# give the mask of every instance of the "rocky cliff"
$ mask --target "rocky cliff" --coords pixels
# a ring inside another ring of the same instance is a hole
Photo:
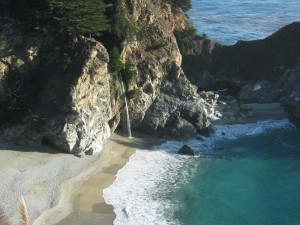
[[[136,80],[130,87],[135,93],[130,100],[129,108],[132,127],[151,134],[155,134],[161,137],[176,138],[184,138],[192,135],[199,131],[207,129],[210,124],[208,120],[209,114],[213,114],[211,104],[207,103],[203,98],[199,96],[196,89],[187,79],[181,67],[182,58],[174,32],[174,31],[188,29],[194,26],[180,10],[172,8],[171,5],[163,1],[132,1],[133,8],[132,15],[135,26],[140,27],[144,24],[153,28],[154,32],[147,35],[143,35],[137,40],[133,42],[124,43],[123,58],[130,59],[136,66],[138,73]],[[214,96],[211,98],[218,98]]]
[[[14,141],[29,145],[49,144],[74,154],[90,154],[101,150],[103,140],[111,134],[120,122],[120,113],[122,106],[120,81],[112,76],[107,68],[110,61],[106,48],[96,40],[82,37],[78,38],[69,38],[58,36],[48,36],[40,32],[31,33],[23,32],[23,27],[14,21],[2,17],[0,35],[0,94],[1,114],[0,139]],[[123,62],[130,60],[133,64],[137,75],[128,85],[129,107],[132,128],[163,137],[186,138],[201,131],[205,131],[210,126],[209,117],[214,115],[213,107],[218,96],[212,93],[200,96],[195,88],[186,77],[181,67],[182,57],[174,34],[174,30],[184,30],[193,26],[182,11],[161,0],[150,1],[144,0],[130,0],[126,5],[128,12],[128,18],[134,26],[139,28],[143,31],[128,39],[123,40],[121,58]]]
[[[239,41],[235,45],[229,46],[220,45],[211,40],[201,40],[194,38],[192,50],[183,59],[183,68],[191,82],[196,85],[201,90],[218,90],[227,89],[229,94],[234,96],[240,104],[247,103],[266,103],[279,102],[285,107],[287,111],[292,112],[296,106],[300,104],[300,66],[300,22],[295,22],[279,30],[272,35],[262,40],[250,41]]]
[[[119,107],[110,92],[110,77],[108,73],[107,66],[109,59],[107,52],[103,45],[95,40],[86,38],[70,39],[61,39],[35,34],[24,34],[21,26],[7,19],[1,19],[0,48],[0,83],[1,117],[0,138],[4,140],[15,141],[19,143],[33,145],[50,144],[73,154],[90,153],[101,150],[102,143],[116,127],[118,122],[113,119],[117,117]]]

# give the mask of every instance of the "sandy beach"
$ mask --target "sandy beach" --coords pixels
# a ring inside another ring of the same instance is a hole
[[[20,196],[23,196],[29,209],[30,217],[33,225],[83,225],[81,224],[89,225],[100,224],[105,225],[112,224],[115,217],[112,206],[106,204],[103,198],[103,190],[113,183],[116,178],[117,173],[128,161],[130,156],[135,153],[135,149],[148,149],[155,145],[159,144],[161,140],[150,136],[139,133],[134,133],[134,139],[129,139],[120,132],[113,135],[107,140],[101,153],[91,156],[86,156],[82,158],[77,157],[47,146],[33,147],[18,146],[11,143],[4,142],[0,142],[0,177],[1,181],[0,186],[0,206],[8,218],[11,224],[15,225],[20,223],[20,217],[18,209],[18,203]],[[266,119],[282,119],[286,116],[282,108],[278,103],[272,104],[251,104],[255,111],[254,116],[240,120],[230,120],[222,119],[214,122],[214,124],[248,123]]]
[[[37,147],[24,147],[5,142],[0,142],[0,177],[1,181],[0,188],[0,196],[1,200],[0,205],[11,224],[15,225],[20,223],[20,216],[18,210],[18,201],[21,195],[24,197],[28,207],[32,224],[37,225],[48,225],[55,224],[59,225],[94,224],[112,224],[115,217],[112,206],[107,205],[102,196],[102,190],[112,184],[116,177],[117,172],[125,165],[131,155],[138,149],[148,148],[152,145],[159,144],[159,139],[136,133],[135,132],[133,140],[118,134],[114,134],[106,142],[102,152],[96,155],[79,158],[72,155],[61,152],[53,148],[45,146]]]

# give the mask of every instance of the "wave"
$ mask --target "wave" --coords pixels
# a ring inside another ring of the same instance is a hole
[[[259,121],[256,123],[243,124],[227,125],[216,125],[214,128],[214,132],[213,137],[214,139],[218,138],[227,139],[235,139],[239,138],[243,136],[252,136],[259,135],[261,134],[270,132],[277,129],[291,129],[295,127],[288,121],[288,119],[283,119],[281,120],[273,120]]]
[[[260,121],[256,123],[250,124],[225,125],[215,126],[213,137],[200,137],[182,142],[178,141],[167,141],[161,145],[155,147],[151,150],[137,150],[135,154],[131,156],[128,163],[118,172],[116,181],[109,187],[103,191],[105,201],[109,204],[113,205],[116,216],[114,223],[116,225],[121,225],[125,224],[132,225],[142,225],[146,224],[153,225],[157,224],[161,225],[174,224],[181,224],[178,220],[174,219],[174,214],[181,204],[171,197],[175,190],[180,188],[185,183],[189,182],[200,165],[196,162],[199,157],[206,157],[206,153],[213,151],[213,147],[217,140],[232,139],[236,139],[245,136],[251,136],[282,129],[294,129],[287,119],[281,120]],[[197,152],[197,157],[183,156],[177,154],[178,150],[183,144],[187,144]]]

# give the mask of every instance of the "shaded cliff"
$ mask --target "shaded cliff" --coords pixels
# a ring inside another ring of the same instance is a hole
[[[264,79],[269,80],[273,80],[289,68],[299,63],[300,35],[300,22],[295,22],[281,29],[272,35],[263,40],[249,41],[240,41],[235,44],[236,45],[228,46],[221,45],[210,40],[201,41],[193,40],[195,43],[193,52],[184,57],[183,64],[184,69],[193,83],[198,83],[201,88],[201,80],[205,82],[205,73],[209,74],[213,77],[215,82],[210,85],[203,85],[203,89],[208,88],[217,88],[217,82],[226,81],[234,82],[240,86],[250,81],[256,81]],[[197,63],[196,67],[189,66],[196,62]]]
[[[300,93],[299,89],[300,85],[300,22],[296,22],[282,28],[270,36],[262,40],[250,41],[239,41],[235,45],[229,46],[220,45],[211,40],[195,38],[191,41],[193,45],[189,53],[183,57],[183,68],[189,79],[193,83],[201,90],[215,90],[227,89],[229,93],[238,99],[240,103],[264,103],[279,102],[286,107],[287,111],[293,111],[293,108],[300,103]]]

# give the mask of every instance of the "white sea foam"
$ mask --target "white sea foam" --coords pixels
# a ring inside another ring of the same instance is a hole
[[[218,138],[235,139],[239,138],[243,136],[247,136],[258,135],[269,132],[273,130],[280,129],[288,129],[293,127],[293,125],[287,120],[289,119],[285,119],[281,120],[275,120],[259,121],[256,123],[243,124],[227,125],[218,125],[214,127],[214,133],[213,138]]]
[[[197,168],[197,162],[194,167],[190,160],[197,160],[197,157],[182,156],[177,154],[178,150],[183,144],[187,144],[198,153],[198,157],[204,157],[208,151],[212,151],[214,145],[218,140],[229,139],[234,139],[248,135],[257,135],[277,129],[288,129],[294,127],[286,120],[280,120],[278,121],[262,121],[254,124],[224,125],[215,127],[215,131],[213,136],[209,138],[192,139],[184,142],[176,141],[168,141],[161,145],[153,148],[153,150],[137,150],[123,169],[118,172],[116,181],[108,188],[104,190],[104,197],[106,202],[114,206],[114,210],[116,217],[114,224],[119,225],[127,224],[130,225],[179,224],[179,221],[173,220],[174,212],[180,207],[180,203],[170,199],[171,192],[180,187],[184,183],[189,182]]]
[[[144,225],[145,224],[178,224],[177,222],[172,220],[172,212],[176,209],[176,205],[169,200],[168,199],[168,190],[171,184],[175,188],[178,182],[177,179],[177,175],[184,165],[184,161],[187,160],[187,157],[177,157],[173,154],[168,153],[164,151],[155,151],[137,150],[136,154],[132,156],[124,168],[118,172],[116,181],[108,188],[104,190],[104,197],[106,202],[114,206],[114,211],[116,214],[116,218],[114,224]]]

